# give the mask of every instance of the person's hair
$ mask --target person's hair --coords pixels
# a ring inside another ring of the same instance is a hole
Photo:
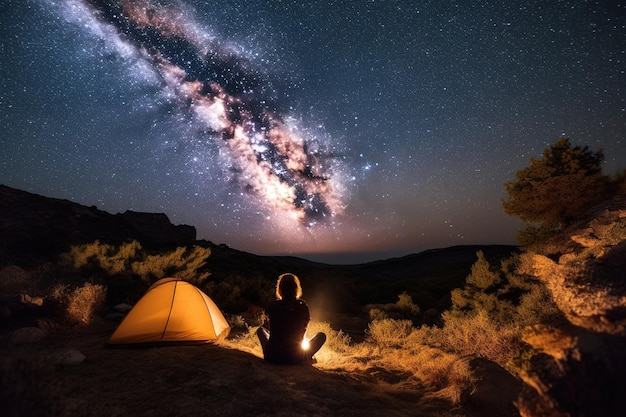
[[[278,300],[287,299],[299,299],[302,295],[302,290],[299,278],[295,274],[289,273],[284,273],[279,276],[276,286],[276,296]]]

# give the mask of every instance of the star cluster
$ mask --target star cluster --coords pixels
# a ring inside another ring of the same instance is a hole
[[[193,224],[200,237],[259,254],[288,253],[337,262],[363,261],[456,244],[514,243],[519,223],[502,213],[503,184],[562,134],[575,143],[605,150],[607,175],[625,167],[626,5],[616,2],[572,1],[481,2],[389,1],[281,1],[30,0],[10,1],[0,9],[2,51],[0,104],[1,136],[0,183],[53,197],[66,198],[112,212],[132,210],[165,212],[174,223]]]

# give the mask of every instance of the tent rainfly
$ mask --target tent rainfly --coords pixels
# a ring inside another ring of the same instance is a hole
[[[230,327],[216,304],[202,291],[190,283],[178,278],[164,278],[154,283],[131,310],[120,324],[107,343],[110,346],[139,345],[181,344],[197,344],[209,342],[226,337],[229,333]]]

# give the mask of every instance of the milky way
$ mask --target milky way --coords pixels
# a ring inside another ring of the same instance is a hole
[[[333,153],[318,142],[304,138],[292,129],[281,114],[280,93],[257,64],[219,39],[202,34],[192,20],[179,8],[161,6],[159,2],[130,0],[104,1],[95,0],[82,3],[69,2],[65,12],[84,17],[81,12],[85,11],[93,17],[91,24],[98,25],[107,42],[119,42],[117,49],[124,55],[130,47],[155,70],[162,83],[163,88],[173,93],[181,105],[190,111],[205,126],[207,137],[218,142],[231,164],[230,171],[234,180],[245,192],[253,195],[262,203],[309,227],[331,219],[342,211],[344,190],[335,174],[340,163]]]
[[[117,213],[127,210],[165,213],[173,223],[195,225],[198,238],[257,254],[291,254],[324,261],[366,261],[463,244],[515,244],[521,221],[503,213],[504,184],[563,135],[574,145],[604,150],[603,172],[610,176],[626,168],[626,6],[625,2],[564,1],[306,0],[3,0],[0,15],[0,184]]]

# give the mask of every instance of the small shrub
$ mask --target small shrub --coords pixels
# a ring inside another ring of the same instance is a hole
[[[374,321],[383,320],[388,318],[388,316],[385,311],[379,308],[371,308],[369,311],[369,315],[370,321]]]
[[[397,307],[401,310],[408,313],[410,315],[416,316],[420,313],[420,309],[418,305],[414,303],[411,296],[405,292],[404,292],[398,296],[398,300],[396,303]]]
[[[65,304],[67,296],[69,292],[69,285],[64,283],[60,283],[53,286],[50,291],[49,298],[58,304]]]
[[[96,313],[100,311],[105,304],[106,296],[106,287],[98,284],[85,283],[82,287],[71,290],[67,284],[60,284],[52,288],[50,296],[52,300],[56,301],[62,310],[64,316],[72,323],[77,323],[90,324]]]
[[[327,366],[345,361],[345,358],[349,356],[352,349],[352,342],[350,336],[340,330],[334,330],[328,322],[322,322],[314,321],[309,324],[306,335],[306,336],[310,338],[319,332],[325,333],[327,337],[327,340],[318,353],[315,355],[319,362],[323,363]]]
[[[477,251],[477,261],[472,266],[470,275],[466,278],[466,282],[471,285],[480,290],[485,290],[497,286],[501,281],[500,276],[498,271],[494,271],[482,251]]]
[[[70,320],[83,323],[90,323],[95,314],[101,310],[105,303],[106,297],[106,288],[101,285],[85,283],[82,287],[75,289],[70,295],[68,302],[67,312]]]
[[[370,305],[368,313],[371,321],[390,319],[400,320],[405,319],[416,320],[420,312],[420,309],[418,305],[414,303],[412,297],[404,291],[403,293],[398,295],[398,301],[395,303]]]

